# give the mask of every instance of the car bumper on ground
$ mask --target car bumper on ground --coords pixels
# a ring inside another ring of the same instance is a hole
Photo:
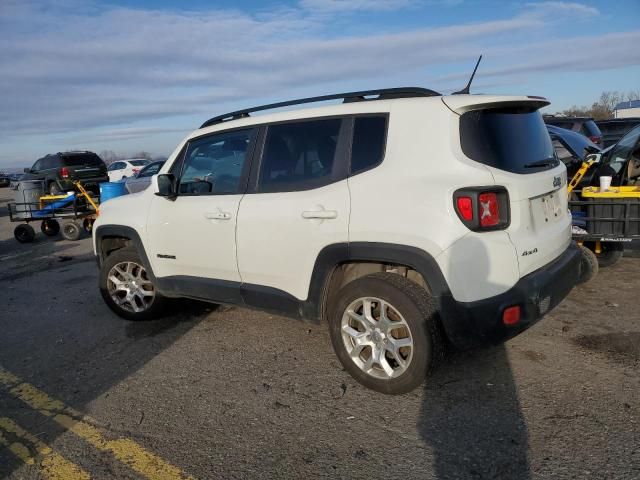
[[[458,302],[450,296],[442,297],[440,301],[440,311],[444,328],[449,339],[457,348],[468,348],[501,343],[519,334],[534,324],[561,302],[578,282],[580,271],[581,253],[573,242],[566,251],[552,262],[519,280],[511,289],[497,296],[473,302]],[[508,307],[520,307],[520,319],[516,324],[506,325],[503,321],[503,313]]]

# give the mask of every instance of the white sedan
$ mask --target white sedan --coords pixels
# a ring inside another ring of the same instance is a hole
[[[119,160],[110,164],[107,169],[110,183],[116,181],[133,176],[139,172],[142,168],[150,163],[150,160],[144,159],[130,159],[126,160]]]

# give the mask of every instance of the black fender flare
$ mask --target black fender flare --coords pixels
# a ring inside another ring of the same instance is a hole
[[[380,262],[404,265],[413,269],[422,274],[439,306],[441,298],[452,295],[440,268],[432,255],[425,251],[416,247],[399,244],[372,242],[347,242],[329,245],[323,248],[317,256],[310,282],[308,297],[303,307],[302,316],[310,319],[319,320],[323,318],[324,303],[330,277],[335,268],[344,263],[355,262]]]
[[[100,225],[95,231],[95,243],[97,260],[99,267],[104,260],[102,248],[101,249],[102,240],[106,237],[121,237],[129,239],[137,249],[145,268],[152,281],[156,283],[156,278],[154,274],[144,246],[139,234],[134,228],[128,226],[118,225]]]

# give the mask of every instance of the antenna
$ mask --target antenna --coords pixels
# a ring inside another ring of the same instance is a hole
[[[472,74],[467,84],[464,89],[461,90],[453,93],[453,95],[460,94],[469,94],[470,92],[470,87],[476,73],[478,67],[482,58],[481,54],[476,64]]]

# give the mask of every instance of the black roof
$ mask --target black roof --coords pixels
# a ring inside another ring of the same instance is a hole
[[[552,119],[572,121],[579,120],[585,121],[588,120],[593,120],[593,117],[583,116],[566,116],[551,114],[545,114],[542,118],[548,119]]]
[[[311,97],[294,100],[280,102],[249,108],[228,113],[211,118],[202,124],[200,128],[204,128],[216,124],[231,120],[248,117],[250,113],[296,105],[341,99],[346,103],[362,101],[385,100],[390,99],[420,97],[439,96],[439,93],[432,90],[418,87],[402,87],[400,88],[393,88],[343,93]],[[376,97],[374,98],[365,98],[367,97]]]

